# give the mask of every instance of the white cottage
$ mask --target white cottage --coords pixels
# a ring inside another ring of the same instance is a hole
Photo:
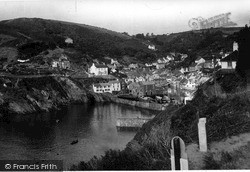
[[[103,93],[107,92],[112,93],[114,91],[121,91],[121,85],[119,81],[115,80],[116,81],[110,81],[107,83],[103,83],[93,84],[92,87],[94,92],[97,93]]]
[[[98,64],[94,64],[94,62],[90,68],[89,67],[89,72],[90,74],[99,75],[108,75],[108,67],[106,65]]]
[[[207,60],[203,59],[205,58],[199,57],[195,60],[195,63],[199,64],[202,63],[203,63]]]
[[[221,63],[221,69],[234,69],[236,68],[236,64],[238,57],[238,52],[237,50],[235,51],[224,58],[220,61]]]

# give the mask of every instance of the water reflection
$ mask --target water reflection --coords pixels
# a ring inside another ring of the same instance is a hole
[[[0,159],[19,159],[26,160],[30,159],[63,160],[65,169],[83,160],[88,160],[95,155],[99,156],[109,149],[123,149],[126,145],[134,136],[135,132],[122,131],[118,132],[116,128],[116,121],[117,117],[137,117],[150,116],[152,112],[140,110],[129,106],[125,106],[114,104],[97,104],[95,105],[86,104],[82,105],[71,105],[59,111],[47,113],[40,113],[29,115],[16,115],[10,123],[0,122]],[[77,138],[78,144],[71,145],[70,143]]]

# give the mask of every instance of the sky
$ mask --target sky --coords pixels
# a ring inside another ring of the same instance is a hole
[[[188,21],[192,18],[196,18],[200,16],[206,19],[223,13],[231,12],[230,19],[239,26],[243,26],[246,24],[250,24],[250,0],[0,0],[0,20],[5,20],[22,17],[33,18],[33,17],[66,21],[85,24],[104,28],[119,32],[127,32],[131,35],[139,33],[144,33],[165,34],[186,31],[191,29],[188,25]]]

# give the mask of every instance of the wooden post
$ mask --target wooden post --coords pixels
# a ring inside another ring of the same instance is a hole
[[[206,128],[206,124],[205,126],[206,122],[206,118],[200,118],[199,121],[198,126],[199,142],[200,151],[203,152],[207,152],[207,143]]]

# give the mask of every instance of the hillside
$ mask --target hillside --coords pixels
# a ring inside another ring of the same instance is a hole
[[[175,67],[183,66],[188,67],[199,55],[206,59],[212,59],[213,54],[216,57],[220,56],[220,52],[228,52],[232,51],[232,46],[234,41],[236,41],[238,33],[242,28],[240,27],[232,27],[230,28],[213,28],[201,30],[181,32],[177,33],[173,33],[168,35],[156,35],[153,37],[145,37],[144,39],[148,40],[156,45],[157,49],[159,49],[159,53],[165,56],[169,52],[176,52],[181,53],[188,54],[188,58],[187,58]]]
[[[156,35],[152,37],[144,37],[131,36],[124,34],[97,27],[82,24],[36,18],[19,18],[8,20],[0,21],[0,48],[2,47],[4,51],[9,51],[11,47],[15,53],[9,53],[6,55],[12,59],[20,58],[21,59],[27,59],[38,55],[49,49],[54,49],[58,47],[65,49],[74,65],[79,66],[84,66],[95,59],[101,62],[105,62],[105,57],[109,57],[117,59],[122,64],[155,62],[154,61],[158,58],[165,56],[170,52],[186,53],[190,56],[178,65],[188,66],[197,56],[207,56],[207,58],[211,58],[213,54],[218,55],[221,51],[226,52],[231,50],[233,42],[240,28],[223,28],[209,29],[198,31],[189,31],[177,33],[173,33],[169,35]],[[153,51],[147,48],[150,43],[155,44],[158,51]],[[67,43],[64,41],[68,38],[72,39],[72,43]]]
[[[17,18],[19,19],[6,20],[0,22],[0,47],[9,47],[16,48],[19,53],[19,58],[26,59],[35,56],[44,51],[50,49],[54,49],[58,47],[65,49],[71,48],[72,52],[77,52],[81,54],[81,59],[86,63],[95,59],[102,61],[105,56],[109,56],[113,58],[121,59],[124,55],[135,56],[137,52],[142,52],[149,54],[150,52],[142,42],[127,35],[101,28],[80,24],[52,20],[48,20],[37,18]],[[65,43],[66,38],[72,39],[73,43],[69,44]],[[74,57],[74,53],[70,57]]]

